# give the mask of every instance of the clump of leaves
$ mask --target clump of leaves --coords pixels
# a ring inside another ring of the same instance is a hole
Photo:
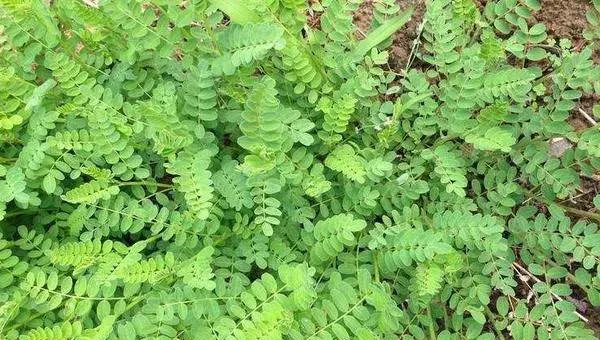
[[[600,131],[598,126],[575,130],[566,121],[584,94],[600,93],[600,68],[591,61],[596,28],[588,30],[589,46],[576,51],[568,41],[554,42],[531,14],[541,8],[538,0],[489,0],[483,12],[470,0],[429,0],[415,54],[420,68],[389,70],[387,51],[391,35],[408,21],[413,10],[402,12],[393,0],[375,0],[373,26],[360,41],[351,17],[362,1],[230,0],[147,1],[129,0],[0,0],[0,331],[2,339],[378,339],[382,338],[481,339],[593,339],[590,307],[600,305],[600,213],[574,205],[600,171]],[[307,10],[318,14],[320,25],[307,25]],[[557,140],[566,146],[559,152],[552,151]],[[588,15],[591,25],[598,21],[595,12]]]

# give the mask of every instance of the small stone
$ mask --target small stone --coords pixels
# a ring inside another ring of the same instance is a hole
[[[557,157],[561,157],[567,150],[572,149],[573,145],[567,140],[565,138],[559,137],[561,138],[553,138],[550,140],[549,155],[552,156]]]

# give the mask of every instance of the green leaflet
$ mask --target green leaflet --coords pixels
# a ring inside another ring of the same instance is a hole
[[[109,185],[106,181],[101,181],[93,180],[82,185],[67,192],[63,197],[67,201],[73,203],[94,203],[101,199],[107,199],[119,192],[119,188],[113,185]],[[46,189],[48,192],[48,184],[45,184]]]
[[[332,257],[337,253],[341,252],[344,246],[353,246],[355,243],[355,238],[353,233],[360,231],[366,227],[366,222],[362,220],[354,220],[352,216],[348,214],[341,214],[329,218],[323,221],[318,221],[314,228],[314,235],[317,242],[311,250],[311,258],[318,262],[327,260]]]
[[[200,219],[207,219],[209,216],[209,212],[212,206],[211,202],[213,189],[211,177],[211,172],[207,170],[210,163],[210,152],[204,151],[195,153],[191,151],[184,151],[170,167],[169,172],[179,176],[173,180],[184,194],[190,212]]]
[[[353,4],[343,1],[332,0],[329,4],[328,8],[321,18],[321,30],[326,33],[331,41],[344,41],[348,39],[347,37],[354,29],[352,21],[352,16],[348,14],[353,10],[352,5]]]
[[[44,95],[50,90],[58,83],[53,79],[48,79],[42,84],[34,90],[25,107],[25,110],[31,110],[39,105]]]
[[[15,167],[5,171],[5,179],[0,182],[0,197],[2,197],[2,201],[6,203],[15,200],[21,200],[27,195],[23,193],[26,187],[25,178],[21,169]]]
[[[213,62],[213,68],[217,74],[221,71],[227,74],[232,74],[236,68],[250,64],[252,61],[263,59],[271,49],[279,50],[283,49],[286,43],[283,37],[283,30],[280,26],[269,23],[258,23],[256,24],[247,24],[243,26],[233,25],[222,31],[218,37],[219,45],[220,49],[225,53],[220,58],[216,58]]]
[[[213,176],[214,185],[216,190],[224,197],[230,206],[239,211],[243,207],[252,207],[253,203],[250,195],[249,188],[246,184],[246,177],[237,169],[238,163],[232,160],[224,160],[221,165],[221,170],[217,171]]]
[[[359,183],[364,183],[366,174],[365,165],[365,161],[360,156],[356,154],[351,145],[345,144],[339,146],[329,155],[325,161],[325,165],[331,169],[340,172],[351,180],[355,181]]]
[[[211,280],[214,276],[210,264],[211,257],[214,252],[213,247],[206,247],[197,254],[192,257],[181,264],[176,272],[176,275],[181,276],[183,283],[191,287],[209,290],[213,290],[216,286],[215,282]]]
[[[482,150],[499,150],[505,152],[510,152],[512,146],[515,144],[516,140],[510,132],[503,129],[499,127],[492,127],[481,134],[483,135],[474,134],[470,134],[466,136],[465,141],[473,144],[475,148]]]
[[[252,152],[253,155],[246,156],[245,162],[249,167],[263,170],[267,170],[275,165],[272,162],[276,153],[281,149],[284,138],[284,126],[282,122],[282,118],[278,111],[281,108],[276,97],[277,93],[275,89],[275,82],[272,78],[265,77],[261,82],[257,83],[249,95],[246,105],[246,109],[242,115],[242,121],[240,128],[244,135],[238,138],[237,143],[244,148]]]
[[[419,265],[416,270],[415,277],[415,284],[419,295],[435,295],[441,288],[441,283],[443,279],[444,271],[435,264],[433,265]]]
[[[239,24],[245,24],[255,22],[259,22],[260,18],[245,5],[243,1],[235,0],[230,1],[224,0],[210,0],[211,3],[217,7],[222,11],[228,15],[233,21]]]
[[[206,63],[201,63],[198,67],[193,69],[185,86],[185,92],[183,96],[184,97],[185,105],[183,109],[185,113],[193,117],[198,117],[203,120],[211,121],[217,119],[217,112],[215,109],[217,102],[217,93],[214,89],[214,81]]]
[[[332,143],[341,141],[341,133],[345,132],[350,119],[355,110],[357,99],[350,95],[347,94],[339,96],[333,100],[326,97],[321,98],[318,106],[320,110],[324,112],[323,132],[322,130],[319,135],[325,142]]]
[[[70,323],[65,321],[62,325],[58,325],[51,328],[47,327],[43,328],[41,327],[30,331],[23,335],[22,338],[25,339],[52,338],[60,338],[73,337],[80,336],[83,328],[81,322]]]

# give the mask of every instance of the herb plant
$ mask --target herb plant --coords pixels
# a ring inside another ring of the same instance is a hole
[[[600,170],[600,129],[596,126],[576,130],[567,122],[583,95],[600,94],[600,68],[591,61],[600,16],[589,12],[588,46],[581,49],[548,38],[544,24],[533,19],[539,0],[494,0],[480,10],[472,0],[430,0],[408,66],[395,70],[388,65],[390,37],[410,19],[413,10],[402,11],[394,0],[376,0],[370,31],[357,32],[352,17],[362,0],[329,0],[0,0],[0,334],[3,339],[482,339],[594,339],[593,320],[579,305],[600,306],[600,213],[574,203]],[[308,23],[308,14],[320,20]]]

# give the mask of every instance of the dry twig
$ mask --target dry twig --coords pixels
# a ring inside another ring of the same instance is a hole
[[[521,265],[515,262],[512,264],[515,269],[522,274],[525,274],[532,279],[537,282],[544,282],[538,278]],[[587,323],[589,320],[578,312],[574,313],[583,321]],[[553,297],[557,300],[562,301],[564,301],[564,299],[554,293],[550,292]]]
[[[598,125],[597,124],[597,122],[589,115],[582,109],[580,108],[578,108],[579,113],[591,124],[594,126]]]

